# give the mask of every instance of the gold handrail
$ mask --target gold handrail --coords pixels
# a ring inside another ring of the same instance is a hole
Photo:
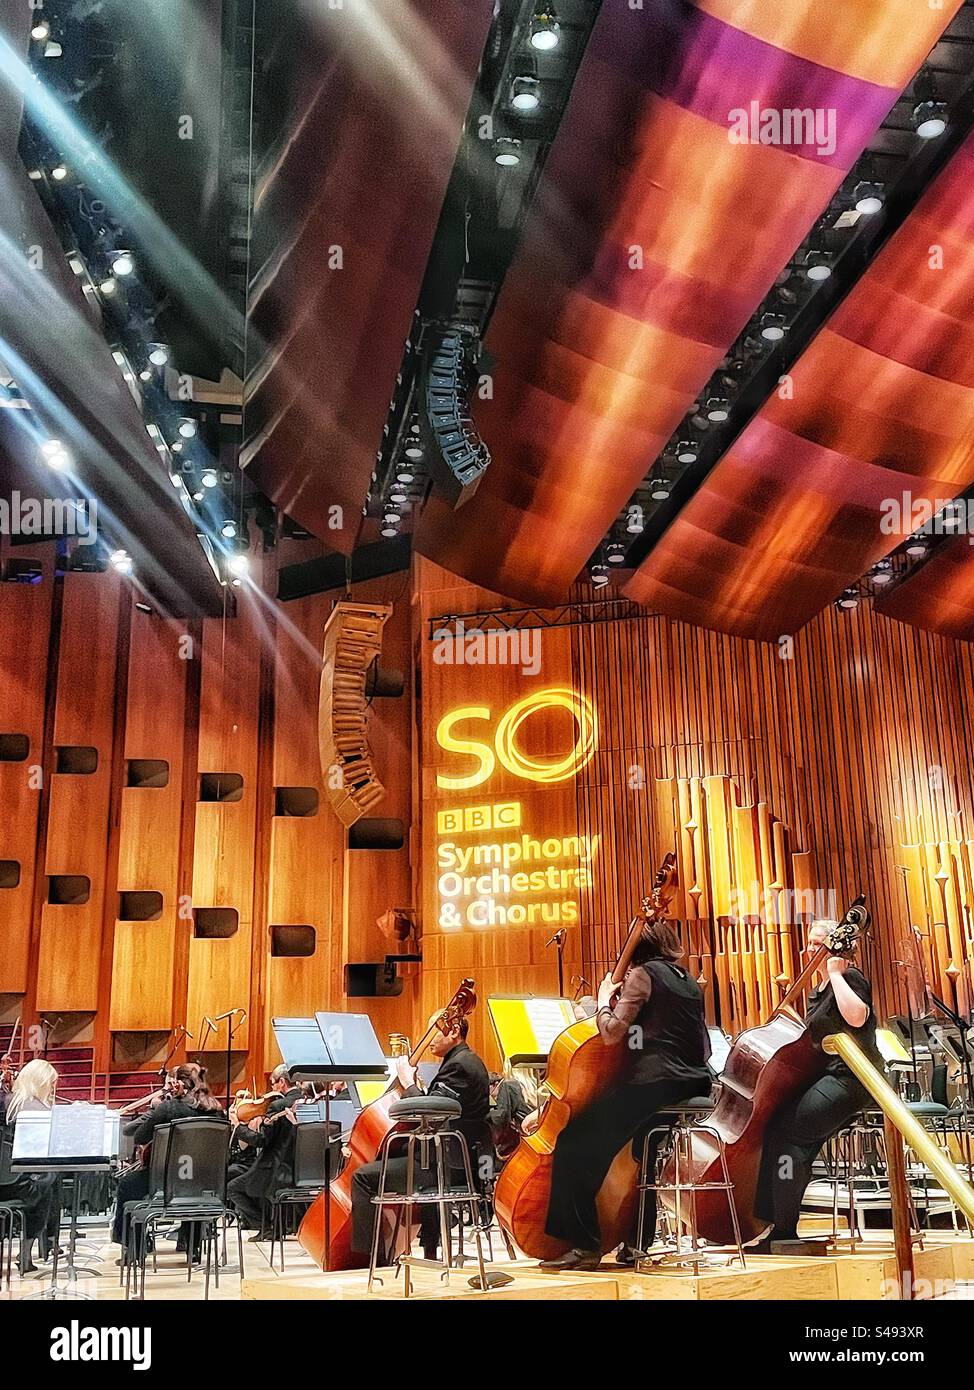
[[[911,1112],[852,1037],[845,1034],[835,1034],[824,1038],[822,1045],[825,1052],[839,1056],[864,1086],[919,1159],[937,1178],[956,1206],[970,1221],[974,1223],[974,1189],[958,1172],[953,1163]]]

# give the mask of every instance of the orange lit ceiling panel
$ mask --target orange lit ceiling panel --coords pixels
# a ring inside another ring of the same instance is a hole
[[[771,640],[796,630],[910,533],[916,504],[948,501],[974,480],[974,137],[970,136],[800,358],[787,383],[768,402],[713,469],[625,587],[629,596],[653,609],[724,631]]]
[[[434,497],[424,513],[415,542],[423,553],[478,584],[526,601],[559,600],[651,464],[956,10],[956,0],[935,11],[907,0],[703,0],[697,6],[673,0],[644,0],[640,9],[625,0],[604,0],[544,174],[523,242],[500,295],[485,345],[495,361],[492,399],[477,405],[477,421],[494,459],[473,501],[455,513]],[[819,129],[781,129],[781,144],[761,144],[758,132],[766,112],[817,111]]]

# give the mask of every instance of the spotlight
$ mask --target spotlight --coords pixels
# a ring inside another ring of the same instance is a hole
[[[385,525],[379,530],[382,537],[389,538],[393,538],[398,535],[398,531],[396,527],[391,525]]]
[[[127,552],[123,549],[117,549],[110,555],[110,561],[113,567],[117,572],[127,575],[132,573],[132,561]]]
[[[535,111],[540,103],[540,85],[536,77],[523,75],[514,78],[511,85],[511,104],[515,110],[525,113]]]
[[[401,470],[396,473],[396,481],[405,485],[412,483],[414,479],[414,475],[407,471]]]
[[[670,494],[670,484],[666,479],[660,476],[655,476],[650,483],[650,495],[653,500],[659,501],[666,500]]]
[[[30,32],[32,40],[39,41],[47,40],[50,36],[50,25],[45,21],[41,21],[32,27]]]
[[[170,479],[173,486],[178,489],[182,484],[182,480],[178,474],[172,473],[170,475]]]
[[[144,382],[148,381],[152,379],[152,373],[147,369],[143,369],[139,374],[139,378]]]
[[[926,541],[922,537],[916,536],[912,536],[905,546],[905,554],[913,558],[918,558],[924,556],[927,552],[928,546]]]
[[[885,585],[890,583],[893,578],[892,566],[889,560],[884,560],[877,563],[874,567],[870,576],[874,585]]]
[[[494,147],[494,162],[501,167],[516,167],[520,162],[520,141],[504,137],[497,140]]]
[[[204,497],[204,493],[202,489],[197,489],[192,495],[194,501],[198,503],[202,501]]]
[[[172,452],[179,453],[183,451],[183,444],[181,440],[177,439],[172,443],[171,448]]]
[[[605,587],[610,581],[609,571],[606,564],[600,562],[590,565],[590,576],[592,585],[597,588]]]
[[[188,439],[195,437],[197,433],[197,426],[195,421],[189,418],[185,418],[180,421],[178,428],[178,432],[183,438]]]
[[[391,510],[384,512],[383,521],[388,525],[398,524],[401,520],[401,516],[399,512]]]
[[[831,268],[832,254],[824,251],[808,252],[805,261],[805,274],[808,279],[817,282],[829,278],[832,272]]]
[[[149,354],[149,361],[156,366],[163,366],[169,361],[169,352],[167,347],[162,344],[154,344]]]
[[[761,327],[760,331],[762,339],[771,342],[781,341],[785,335],[786,327],[784,316],[771,313],[763,314],[760,321]]]
[[[62,449],[48,457],[49,466],[56,471],[64,471],[68,469],[71,462],[71,458],[67,451]]]
[[[921,139],[931,139],[936,138],[943,134],[947,126],[947,107],[945,102],[938,100],[928,100],[920,103],[915,107],[912,116],[912,121],[917,134]]]
[[[56,439],[48,439],[41,447],[41,451],[46,457],[50,457],[63,451],[64,446],[60,440]]]
[[[611,565],[620,565],[624,563],[625,559],[625,548],[623,544],[618,542],[612,542],[607,545],[606,550],[606,554],[607,562]]]
[[[559,45],[561,34],[560,27],[552,14],[548,13],[539,13],[533,19],[530,26],[530,44],[535,50],[547,52],[553,50]]]
[[[113,277],[109,276],[99,284],[99,291],[106,296],[114,294],[117,286],[117,283]]]
[[[392,490],[389,495],[389,501],[396,506],[400,506],[406,503],[408,500],[407,494],[400,490]]]
[[[710,397],[706,402],[706,416],[709,421],[716,423],[721,423],[727,420],[729,416],[729,402],[726,398],[718,397]]]
[[[121,251],[116,253],[112,261],[112,265],[113,273],[117,276],[126,276],[131,274],[134,269],[134,261],[130,253],[125,251]]]
[[[864,215],[873,215],[881,211],[884,201],[884,185],[873,182],[861,182],[856,187],[853,194],[855,210]]]
[[[51,171],[51,177],[56,181],[63,181],[67,176],[68,170],[64,164],[57,164]]]
[[[676,454],[676,458],[679,463],[684,464],[689,464],[695,462],[698,456],[698,450],[696,445],[693,441],[683,440],[677,443]]]
[[[231,539],[235,538],[237,534],[237,528],[236,523],[232,520],[228,519],[223,525],[221,529],[221,534],[224,538]]]
[[[201,478],[201,482],[204,487],[210,489],[216,487],[218,482],[218,477],[215,469],[205,469],[202,474]]]
[[[841,611],[850,611],[856,609],[859,605],[859,598],[856,589],[849,587],[835,600],[835,606]]]
[[[404,451],[407,458],[413,461],[418,461],[423,459],[423,450],[418,441],[407,446]],[[401,480],[404,475],[399,475]]]
[[[953,501],[944,508],[941,518],[941,525],[944,532],[955,533],[962,529],[963,519],[960,513],[957,502]]]
[[[641,534],[644,528],[643,522],[641,518],[641,509],[631,507],[626,530],[631,534]]]
[[[241,578],[247,575],[249,568],[249,561],[246,554],[240,552],[230,557],[227,563],[227,567],[231,574]]]

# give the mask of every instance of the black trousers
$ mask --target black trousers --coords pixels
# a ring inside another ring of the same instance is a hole
[[[868,1102],[868,1094],[852,1073],[826,1075],[779,1111],[767,1130],[755,1203],[755,1216],[773,1224],[775,1238],[795,1239],[803,1196],[811,1178],[813,1162],[826,1141],[844,1127]]]
[[[545,1229],[547,1234],[580,1250],[601,1250],[601,1237],[596,1204],[597,1196],[614,1159],[626,1143],[647,1132],[660,1109],[700,1092],[701,1078],[695,1084],[671,1079],[623,1086],[600,1097],[566,1127],[557,1140],[553,1157],[551,1193]],[[655,1202],[653,1193],[647,1193],[646,1229],[651,1232],[655,1226]]]
[[[265,1206],[269,1192],[270,1174],[264,1174],[264,1183],[256,1182],[253,1168],[249,1168],[228,1182],[227,1196],[237,1213],[240,1224],[246,1229],[262,1229],[265,1218]]]
[[[358,1254],[370,1254],[378,1208],[371,1199],[378,1194],[381,1164],[377,1161],[363,1165],[353,1174],[351,1186],[352,1206],[351,1248]],[[437,1204],[431,1203],[420,1206],[420,1236],[423,1250],[432,1257],[439,1245],[440,1212]],[[392,1158],[387,1162],[385,1190],[401,1194],[406,1191],[407,1159],[402,1156]],[[435,1188],[435,1169],[422,1167],[417,1161],[414,1167],[414,1184],[419,1190]],[[449,1169],[447,1178],[451,1184],[465,1182],[465,1175],[459,1170]],[[380,1247],[380,1263],[387,1262]]]
[[[146,1166],[129,1171],[120,1178],[117,1185],[115,1210],[113,1218],[111,1236],[113,1241],[123,1246],[127,1246],[128,1234],[128,1224],[125,1213],[125,1203],[143,1200],[148,1196],[149,1180],[149,1172]]]

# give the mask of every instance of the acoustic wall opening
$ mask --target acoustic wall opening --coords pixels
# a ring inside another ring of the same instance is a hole
[[[119,907],[118,916],[119,920],[129,922],[145,922],[158,920],[162,917],[163,897],[161,892],[153,890],[129,890],[119,892]]]
[[[316,935],[314,927],[303,925],[273,925],[269,928],[271,940],[271,955],[275,957],[310,957],[314,955],[316,942]]]
[[[57,875],[48,877],[48,903],[55,905],[83,905],[89,901],[90,893],[90,878],[82,875]]]
[[[0,860],[0,889],[13,889],[19,886],[21,873],[21,867],[19,862],[15,860]]]
[[[98,768],[98,752],[96,748],[88,746],[57,746],[55,750],[55,771],[61,774],[76,775],[92,775]]]
[[[29,738],[26,734],[18,733],[0,733],[0,762],[17,762],[26,760],[29,753]]]
[[[204,802],[217,802],[221,803],[238,802],[242,800],[244,783],[242,775],[234,773],[205,773],[200,775],[200,784],[199,801]]]
[[[405,835],[402,821],[395,818],[364,817],[358,820],[349,830],[348,849],[353,850],[398,850],[403,847]]]
[[[378,657],[370,666],[366,674],[365,691],[367,699],[380,698],[397,698],[402,696],[404,691],[404,679],[402,671],[396,668],[379,666]]]
[[[226,939],[231,937],[237,932],[239,924],[237,910],[233,908],[221,907],[194,908],[194,934],[197,939]]]
[[[167,761],[156,759],[134,759],[128,761],[126,775],[128,788],[163,788],[167,786],[169,781],[169,765]]]
[[[312,817],[318,813],[319,805],[319,795],[317,789],[310,787],[276,787],[275,792],[275,816]]]

